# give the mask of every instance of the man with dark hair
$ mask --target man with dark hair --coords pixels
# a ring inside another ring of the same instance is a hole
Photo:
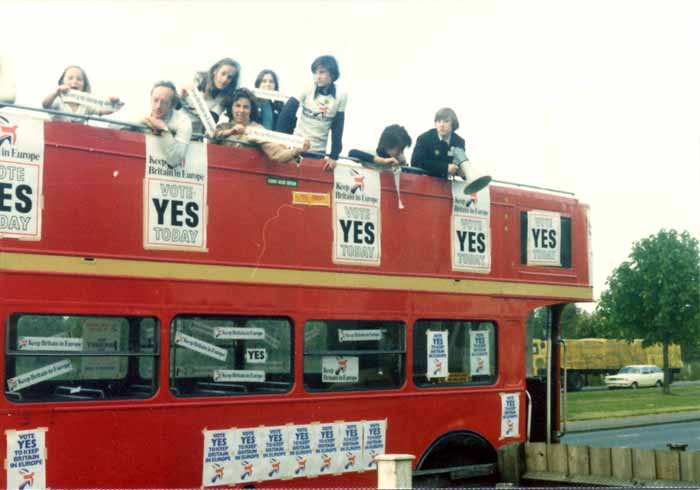
[[[435,127],[419,136],[416,142],[416,146],[411,159],[412,166],[424,169],[430,176],[443,177],[458,175],[465,176],[459,164],[464,163],[462,160],[455,164],[455,153],[463,155],[466,162],[465,140],[454,132],[459,128],[459,123],[455,112],[450,108],[441,108],[435,115]]]
[[[325,153],[327,145],[329,132],[331,136],[331,144],[330,157],[326,159],[325,169],[332,170],[342,149],[342,140],[347,94],[338,91],[335,84],[340,75],[337,60],[332,56],[327,55],[316,58],[310,67],[314,77],[314,83],[297,98],[292,97],[287,101],[278,118],[276,130],[290,134],[293,133],[308,139],[311,144],[311,151]]]
[[[151,114],[143,119],[143,123],[155,133],[160,135],[161,146],[171,167],[182,166],[192,134],[192,124],[190,118],[179,110],[177,92],[173,83],[169,81],[160,81],[155,83],[151,91]]]
[[[364,161],[384,165],[397,166],[407,164],[403,153],[404,149],[411,146],[412,140],[404,127],[397,124],[393,124],[385,128],[380,136],[375,155],[362,151],[353,149],[349,152],[349,156]]]

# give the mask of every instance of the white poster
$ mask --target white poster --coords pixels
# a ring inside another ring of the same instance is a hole
[[[7,488],[12,490],[46,489],[46,450],[45,435],[48,428],[42,427],[34,429],[18,431],[14,430],[5,430],[7,447],[5,466],[7,474]]]
[[[227,358],[227,352],[226,350],[215,345],[179,332],[175,336],[175,344],[177,345],[206,356],[224,362]]]
[[[258,99],[265,99],[273,101],[277,101],[286,102],[290,97],[282,94],[278,91],[269,90],[257,88],[250,89]]]
[[[338,424],[330,423],[325,424],[312,424],[311,428],[313,456],[310,459],[310,463],[314,472],[320,475],[334,474],[340,472],[341,457],[339,451],[339,428]]]
[[[283,478],[292,478],[294,467],[294,463],[293,459],[290,455],[290,438],[292,434],[292,426],[279,426],[277,427],[265,427],[258,429],[258,440],[262,445],[261,464],[262,468],[261,475],[261,480],[275,480]]]
[[[376,462],[374,459],[376,456],[384,454],[386,450],[386,442],[387,420],[369,421],[363,423],[363,442],[362,465],[361,470],[376,470]]]
[[[466,195],[462,192],[466,183],[462,181],[452,181],[452,190],[453,202],[451,224],[452,269],[457,271],[487,273],[491,271],[491,242],[490,219],[490,190],[488,186],[477,193]]]
[[[427,370],[426,375],[427,379],[438,378],[447,378],[448,374],[448,331],[427,331]]]
[[[86,352],[116,353],[121,350],[121,340],[120,336],[122,323],[115,319],[85,319],[82,323],[84,347]],[[125,377],[127,367],[126,358],[112,357],[85,357],[80,359],[80,379],[117,379]]]
[[[232,451],[234,464],[234,482],[241,483],[263,480],[264,473],[261,459],[262,449],[262,441],[258,439],[259,434],[256,429],[235,429],[234,442]]]
[[[334,185],[333,200],[334,225],[333,263],[380,266],[381,252],[381,190],[379,172],[367,168],[337,165],[334,172]]]
[[[79,352],[83,350],[83,338],[53,337],[20,337],[18,341],[18,350],[23,351],[66,351]]]
[[[338,329],[339,342],[344,342],[371,341],[378,341],[382,339],[382,331],[378,329],[366,330],[350,330]]]
[[[560,249],[561,245],[561,218],[559,213],[533,210],[527,213],[527,265],[554,266],[560,266],[562,261],[560,259],[561,255]]]
[[[194,89],[188,91],[187,98],[187,103],[194,108],[196,113],[199,118],[208,137],[213,138],[216,126],[216,124],[202,95],[195,87]]]
[[[264,348],[248,348],[245,352],[245,364],[266,364],[268,357],[267,350]]]
[[[42,382],[51,379],[58,377],[71,372],[74,368],[70,360],[65,359],[11,378],[7,381],[9,392],[16,392],[28,387]]]
[[[489,331],[470,331],[470,373],[472,376],[477,375],[490,375]]]
[[[278,144],[290,148],[303,148],[305,139],[299,135],[289,134],[268,130],[262,127],[258,127],[250,125],[245,128],[245,134],[251,141],[260,142],[266,142]]]
[[[224,370],[220,369],[218,370],[214,370],[212,375],[213,381],[218,382],[265,382],[265,371],[255,370]]]
[[[501,432],[500,439],[513,438],[519,437],[519,393],[501,393],[502,414],[501,419]]]
[[[65,103],[72,103],[84,106],[94,110],[101,110],[105,109],[112,112],[116,111],[124,105],[123,103],[114,103],[109,98],[97,96],[92,94],[72,89],[61,95],[61,97]]]
[[[0,114],[0,238],[16,238],[30,240],[41,240],[41,219],[43,202],[44,124],[42,120],[14,114]]]
[[[301,426],[292,426],[290,438],[290,453],[292,473],[290,477],[306,477],[317,476],[317,474],[308,462],[313,454],[312,443],[312,439],[310,426],[303,425]]]
[[[202,487],[231,484],[235,482],[233,461],[231,452],[234,438],[234,430],[230,430],[212,431],[204,430],[204,455],[203,466]]]
[[[352,472],[361,470],[362,446],[362,424],[358,422],[350,422],[348,423],[342,423],[338,424],[339,438],[340,464],[340,472]]]
[[[146,135],[146,159],[144,185],[144,249],[168,249],[194,251],[206,251],[207,211],[207,149],[205,142],[190,142],[183,166],[176,168],[169,167],[166,156],[162,153],[157,135]]]
[[[356,356],[322,356],[322,383],[355,383],[359,381],[359,358]]]
[[[254,328],[232,327],[215,327],[213,335],[216,338],[223,339],[261,340],[265,339],[265,328]]]

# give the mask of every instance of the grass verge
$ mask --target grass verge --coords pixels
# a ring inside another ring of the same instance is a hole
[[[700,385],[672,387],[670,395],[663,395],[660,388],[643,388],[635,390],[628,389],[597,391],[586,391],[567,394],[567,420],[572,421],[657,414],[683,411],[700,410]]]

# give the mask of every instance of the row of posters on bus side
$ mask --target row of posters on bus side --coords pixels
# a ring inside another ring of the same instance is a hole
[[[387,419],[371,421],[320,423],[220,430],[203,430],[202,486],[206,487],[259,481],[334,475],[350,472],[372,471],[376,469],[375,457],[386,452]],[[6,430],[6,454],[5,465],[8,489],[47,488],[46,475],[47,459],[46,436],[48,428],[40,427],[27,430]],[[520,393],[501,393],[500,440],[519,438],[520,414]]]
[[[202,486],[213,486],[271,480],[337,475],[343,473],[368,471],[376,469],[374,457],[385,453],[387,424],[386,420],[371,421],[319,423],[250,428],[235,428],[224,430],[204,430],[204,444]]]
[[[206,142],[191,142],[182,166],[174,168],[168,165],[162,139],[152,135],[145,135],[146,149],[144,187],[144,222],[143,241],[145,249],[167,249],[189,251],[207,251],[207,202],[208,162]],[[44,150],[44,134],[43,121],[23,116],[0,114],[0,236],[34,240],[41,240],[42,185]],[[381,192],[379,171],[368,168],[338,165],[334,171],[333,198],[333,233],[332,258],[334,263],[377,267],[381,262]],[[463,195],[464,182],[452,181],[451,256],[452,268],[457,271],[487,273],[491,270],[490,192],[488,188],[471,195]],[[560,266],[560,214],[546,211],[532,210],[528,212],[527,264],[531,265]]]

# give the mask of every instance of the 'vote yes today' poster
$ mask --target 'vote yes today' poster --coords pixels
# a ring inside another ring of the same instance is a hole
[[[144,188],[144,249],[168,249],[192,251],[206,251],[207,211],[207,177],[208,169],[206,144],[202,142],[190,142],[183,166],[174,168],[169,166],[158,136],[146,135],[146,158]]]
[[[489,273],[491,268],[490,200],[490,191],[488,186],[477,193],[469,195],[463,193],[466,182],[454,180],[452,184],[453,203],[451,228],[452,270],[470,272]]]
[[[561,266],[561,217],[559,213],[536,210],[527,212],[527,265],[553,266]]]
[[[381,190],[379,172],[361,167],[353,167],[342,165],[337,165],[334,172],[333,209],[334,220],[333,263],[379,266],[381,258]]]
[[[41,219],[43,184],[44,124],[42,120],[14,114],[0,114],[0,238],[16,238],[28,240],[41,240]]]

